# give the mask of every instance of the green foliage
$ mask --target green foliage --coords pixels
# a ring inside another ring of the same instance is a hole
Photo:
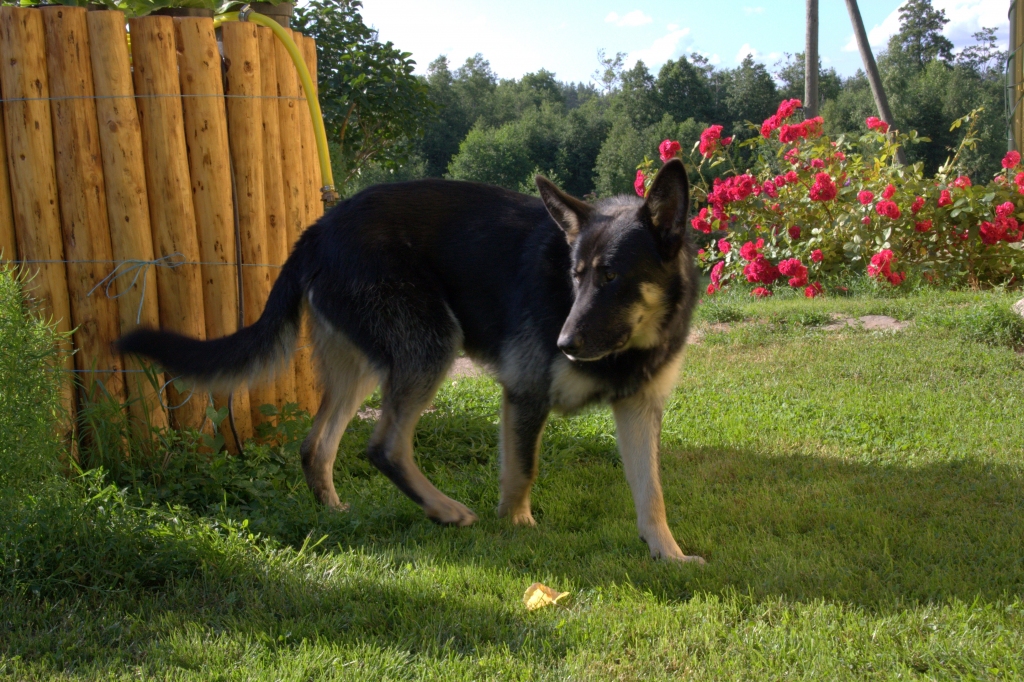
[[[973,305],[936,311],[924,318],[932,324],[955,331],[968,341],[1020,350],[1024,349],[1024,318],[1014,312],[1006,301],[994,301],[978,305]]]
[[[41,321],[35,312],[36,304],[25,297],[26,279],[24,274],[5,265],[0,268],[0,488],[8,486],[20,487],[36,481],[42,476],[55,471],[59,464],[53,453],[61,449],[59,429],[53,427],[65,419],[60,396],[67,380],[58,347],[61,337],[47,321]]]
[[[312,0],[295,8],[292,27],[317,40],[319,95],[328,137],[339,149],[333,159],[336,184],[342,189],[363,167],[371,162],[384,169],[395,169],[405,162],[411,151],[410,140],[421,135],[424,118],[430,110],[427,85],[413,75],[415,64],[409,53],[400,51],[391,42],[383,43],[378,40],[376,31],[365,25],[359,12],[362,4],[359,0]]]
[[[533,502],[538,528],[516,528],[497,518],[499,387],[487,378],[447,381],[416,429],[416,457],[440,489],[480,511],[480,522],[471,529],[437,528],[362,456],[374,422],[355,419],[344,436],[336,468],[336,485],[352,509],[340,514],[314,507],[292,451],[254,448],[241,457],[175,451],[159,477],[145,472],[163,460],[137,463],[136,484],[94,471],[69,480],[44,475],[31,495],[0,490],[0,677],[7,679],[666,679],[1014,679],[1023,675],[1024,621],[1021,514],[1024,504],[1021,358],[1008,348],[973,341],[934,319],[1009,305],[1010,298],[997,292],[926,293],[890,299],[872,298],[750,301],[748,297],[722,298],[746,319],[689,347],[679,384],[666,409],[660,460],[669,522],[685,548],[711,559],[702,569],[651,561],[636,532],[633,503],[617,456],[611,415],[604,409],[549,420]],[[904,332],[823,331],[812,318],[884,313],[915,321]],[[528,614],[520,598],[534,580],[571,593],[560,605]]]

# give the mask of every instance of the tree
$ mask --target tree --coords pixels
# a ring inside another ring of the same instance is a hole
[[[948,65],[953,61],[953,43],[940,33],[948,21],[944,10],[935,10],[930,0],[908,0],[899,10],[901,26],[899,32],[889,39],[889,47],[890,57],[897,58],[901,56],[919,68],[934,60],[938,60]]]
[[[415,64],[410,54],[399,50],[390,42],[380,43],[375,32],[365,25],[359,12],[362,4],[359,0],[310,0],[307,4],[297,7],[293,19],[293,27],[316,39],[319,77],[319,97],[329,140],[335,145],[336,178],[340,190],[367,162],[373,161],[386,167],[394,167],[406,160],[412,150],[410,140],[418,135],[430,106],[425,85],[413,75]]]
[[[745,121],[759,124],[778,109],[779,96],[775,83],[764,64],[756,63],[748,54],[737,68],[725,73],[725,94],[724,103],[730,115],[729,123],[732,129],[732,134],[742,139],[751,137],[753,133],[746,128]]]
[[[425,79],[428,89],[429,98],[434,107],[433,115],[429,116],[425,122],[423,135],[417,144],[417,149],[425,164],[424,172],[429,177],[443,177],[453,156],[458,152],[459,146],[472,126],[465,104],[454,86],[455,80],[446,57],[442,55],[428,65],[428,72]]]
[[[676,60],[670,60],[663,65],[658,75],[656,87],[660,102],[660,108],[677,120],[685,120],[691,118],[698,120],[710,120],[713,109],[712,95],[709,82],[703,70],[697,68],[683,57]]]
[[[658,120],[661,116],[661,110],[658,94],[655,87],[655,79],[642,61],[638,60],[632,68],[622,72],[618,91],[611,96],[611,106],[614,113],[624,116],[638,128],[643,128]]]

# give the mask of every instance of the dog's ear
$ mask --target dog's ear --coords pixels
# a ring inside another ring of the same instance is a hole
[[[656,176],[647,195],[642,211],[643,218],[656,237],[662,257],[666,260],[675,259],[684,241],[686,222],[689,209],[689,182],[684,164],[678,159],[672,159],[662,167]]]
[[[570,245],[574,243],[583,227],[590,218],[594,209],[588,204],[565,193],[549,180],[541,175],[536,175],[535,181],[543,201],[550,215],[564,232],[567,240]]]

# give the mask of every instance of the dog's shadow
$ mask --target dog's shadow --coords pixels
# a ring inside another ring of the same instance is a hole
[[[345,515],[325,515],[320,528],[343,546],[376,551],[397,547],[406,556],[440,563],[463,562],[522,572],[524,585],[546,576],[560,581],[563,587],[583,588],[630,582],[667,600],[686,599],[695,592],[776,595],[795,600],[837,600],[869,608],[899,602],[993,599],[1024,594],[1024,477],[1018,467],[969,461],[951,461],[921,465],[860,461],[817,454],[780,454],[769,451],[666,446],[661,458],[668,521],[684,552],[709,559],[703,568],[652,561],[637,534],[632,499],[618,460],[611,421],[602,413],[550,425],[545,437],[540,474],[532,496],[537,528],[516,528],[494,515],[498,497],[497,429],[492,418],[440,413],[424,416],[417,434],[422,467],[440,489],[477,511],[481,521],[470,529],[439,529],[424,519],[418,509],[376,476],[338,476],[339,495],[353,503]],[[360,445],[356,441],[341,456],[351,459]]]

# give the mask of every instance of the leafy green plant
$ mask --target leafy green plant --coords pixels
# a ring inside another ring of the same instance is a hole
[[[753,168],[743,172],[733,164],[733,139],[722,136],[722,126],[707,127],[690,156],[700,151],[695,167],[700,180],[694,190],[695,202],[702,207],[691,225],[704,234],[721,233],[700,252],[700,261],[710,273],[709,295],[731,281],[746,281],[756,296],[771,296],[782,282],[813,298],[824,291],[819,279],[864,270],[882,289],[902,286],[909,273],[927,284],[967,283],[974,286],[1012,281],[1024,274],[1024,227],[1018,219],[1024,217],[1024,174],[1019,153],[1009,152],[1002,162],[1003,169],[991,182],[977,184],[959,173],[961,155],[978,144],[976,125],[979,109],[956,121],[952,127],[965,129],[961,145],[933,177],[924,177],[922,163],[902,167],[894,161],[897,148],[925,141],[914,132],[900,133],[876,118],[867,119],[868,132],[853,141],[841,136],[834,141],[824,134],[822,117],[795,122],[800,100],[787,100],[759,129],[760,134],[740,144],[754,156]],[[648,158],[637,170],[636,191],[644,195],[654,178],[654,162]],[[665,139],[659,151],[663,162],[682,154],[680,143]],[[705,182],[704,169],[730,168],[727,178]]]

